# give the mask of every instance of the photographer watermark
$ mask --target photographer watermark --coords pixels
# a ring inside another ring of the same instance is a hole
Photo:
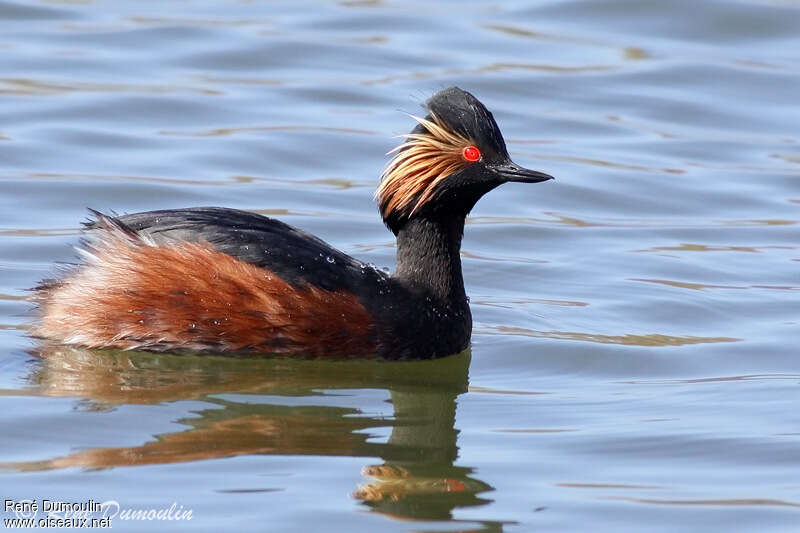
[[[112,522],[117,520],[130,521],[187,521],[192,519],[193,511],[173,501],[170,506],[158,508],[135,508],[123,507],[117,500],[108,500],[101,502],[92,499],[78,502],[43,499],[23,499],[19,500],[5,499],[3,503],[5,515],[14,514],[13,518],[9,516],[2,519],[5,528],[107,528],[112,527]]]

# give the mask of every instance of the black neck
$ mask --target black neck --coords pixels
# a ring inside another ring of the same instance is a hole
[[[409,220],[397,233],[397,267],[394,277],[429,292],[435,297],[451,303],[467,303],[463,280],[460,257],[460,249],[464,226],[464,216],[445,220],[422,218]]]

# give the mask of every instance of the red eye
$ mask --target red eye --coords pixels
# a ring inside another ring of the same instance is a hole
[[[472,162],[478,161],[481,157],[481,153],[479,149],[474,145],[470,145],[463,149],[463,156],[465,160]]]

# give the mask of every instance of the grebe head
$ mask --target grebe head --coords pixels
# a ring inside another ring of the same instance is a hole
[[[396,234],[408,221],[418,217],[465,217],[480,197],[497,186],[509,181],[535,183],[553,179],[550,175],[521,167],[511,161],[502,135],[492,115],[472,94],[453,86],[435,94],[425,104],[427,115],[423,118],[412,116],[418,123],[402,144],[389,153],[395,154],[384,171],[376,196],[385,224]]]

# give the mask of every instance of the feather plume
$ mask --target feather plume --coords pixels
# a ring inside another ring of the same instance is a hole
[[[450,130],[435,114],[431,113],[431,120],[410,115],[428,131],[424,133],[412,133],[404,135],[405,142],[388,153],[395,154],[382,174],[381,182],[375,194],[384,218],[395,212],[409,216],[431,199],[438,185],[450,175],[471,163],[462,158],[463,148],[475,142]]]

